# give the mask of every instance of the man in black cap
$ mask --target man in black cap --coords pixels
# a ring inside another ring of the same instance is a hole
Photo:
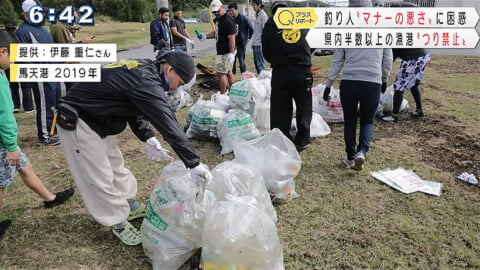
[[[101,71],[101,82],[97,83],[84,82],[75,84],[61,101],[58,114],[58,131],[62,145],[62,149],[71,172],[86,206],[96,221],[106,226],[113,226],[113,233],[128,245],[136,245],[141,243],[141,233],[127,221],[145,216],[145,206],[136,201],[137,181],[131,172],[124,167],[124,160],[116,142],[116,135],[123,131],[128,124],[136,136],[142,141],[146,142],[149,155],[156,159],[161,159],[168,155],[154,136],[154,132],[149,125],[149,121],[158,130],[190,171],[193,180],[197,182],[200,178],[209,179],[211,175],[208,170],[199,166],[200,161],[198,156],[177,122],[174,112],[170,108],[166,99],[165,90],[176,91],[179,86],[189,82],[194,76],[194,61],[184,52],[170,51],[161,53],[158,60],[124,60],[104,66]]]
[[[311,88],[313,81],[311,70],[311,53],[310,48],[306,40],[308,29],[278,29],[273,19],[275,13],[279,7],[287,7],[285,2],[280,1],[272,3],[272,15],[267,21],[262,34],[262,48],[265,59],[270,63],[272,68],[271,93],[270,128],[278,128],[288,137],[292,139],[299,151],[305,150],[309,146],[310,140],[310,126],[312,115],[312,101]],[[292,98],[295,100],[298,131],[294,139],[290,135],[293,107]]]

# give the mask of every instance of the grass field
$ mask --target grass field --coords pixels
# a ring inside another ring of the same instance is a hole
[[[480,269],[480,189],[455,179],[457,175],[465,171],[480,176],[480,57],[434,56],[431,63],[427,68],[423,84],[426,118],[415,119],[406,114],[401,115],[399,123],[376,122],[371,148],[364,171],[358,172],[345,169],[341,162],[344,155],[343,128],[341,124],[331,124],[332,134],[314,141],[309,149],[301,153],[303,161],[301,173],[296,179],[296,190],[302,196],[286,204],[276,206],[278,217],[277,229],[283,248],[286,269]],[[150,269],[141,247],[124,247],[108,229],[96,223],[86,210],[79,194],[62,207],[46,210],[42,208],[40,200],[25,187],[18,178],[6,191],[2,219],[13,219],[12,226],[0,241],[0,269]],[[28,155],[41,179],[53,192],[74,185],[59,147],[44,147],[37,144],[35,136],[35,115],[21,113],[16,115],[19,126],[19,144]],[[128,129],[118,136],[127,167],[136,175],[139,187],[138,200],[147,201],[157,178],[166,163],[147,161],[140,149],[142,145]],[[371,177],[368,171],[400,167],[414,170],[421,178],[443,183],[442,195],[438,197],[417,193],[406,195],[392,189]],[[219,143],[193,140],[193,144],[204,162],[212,168],[219,163],[233,158],[232,153],[221,157]],[[314,57],[314,65],[323,67],[315,75],[315,84],[325,83],[332,57]],[[198,255],[181,269],[195,269]],[[214,64],[212,56],[196,60],[208,65]],[[187,108],[177,113],[178,121],[183,124]],[[251,55],[247,55],[249,70],[254,70]],[[395,62],[391,82],[400,62]],[[413,107],[412,96],[407,92],[406,97]],[[208,96],[214,92],[199,91]]]
[[[131,22],[127,23],[111,21],[107,21],[105,22],[98,22],[93,26],[82,26],[81,31],[76,34],[76,39],[80,40],[85,37],[90,37],[94,35],[96,36],[94,43],[116,43],[119,51],[136,47],[150,43],[150,23],[135,23]],[[207,32],[210,28],[210,24],[204,23],[197,23],[195,24],[186,24],[190,34],[194,36],[193,28],[198,29],[203,32]]]

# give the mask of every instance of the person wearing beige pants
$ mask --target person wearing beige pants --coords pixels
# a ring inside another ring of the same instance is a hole
[[[130,213],[130,208],[127,200],[135,198],[137,190],[137,182],[135,177],[128,169],[124,167],[124,161],[123,156],[118,147],[116,141],[116,135],[108,136],[103,139],[86,124],[83,120],[79,119],[76,129],[71,131],[59,127],[58,132],[62,145],[62,149],[72,175],[88,210],[97,222],[105,226],[112,226],[126,220]]]

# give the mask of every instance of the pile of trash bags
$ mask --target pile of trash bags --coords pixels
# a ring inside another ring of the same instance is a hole
[[[293,179],[300,169],[301,160],[293,144],[277,128],[263,137],[257,139],[251,144],[247,141],[234,141],[234,147],[239,156],[232,160],[218,164],[212,171],[212,178],[208,183],[191,179],[190,172],[181,161],[175,161],[165,167],[152,192],[147,206],[146,215],[141,228],[143,249],[152,262],[153,269],[171,270],[178,269],[193,255],[198,248],[202,248],[203,270],[227,269],[231,270],[240,269],[259,270],[263,269],[284,270],[282,246],[278,237],[276,225],[277,217],[271,198],[280,198],[284,201],[296,196]],[[264,156],[256,158],[263,163],[252,165],[244,156],[260,153]],[[249,148],[243,148],[244,144],[248,144]]]
[[[237,139],[252,140],[270,131],[270,122],[271,72],[263,70],[258,76],[251,72],[244,72],[241,77],[244,79],[232,85],[228,94],[215,93],[208,102],[201,97],[187,112],[185,130],[188,138],[207,139],[205,138],[219,139],[222,146],[221,155],[232,152],[233,141]],[[313,101],[312,107],[311,138],[322,137],[332,133],[327,122],[343,122],[343,115],[338,90],[333,89],[334,99],[330,102],[324,102],[322,98],[324,86],[320,85],[312,89]],[[292,134],[296,133],[297,129],[295,118],[292,122]],[[293,114],[295,114],[295,105],[293,101]]]

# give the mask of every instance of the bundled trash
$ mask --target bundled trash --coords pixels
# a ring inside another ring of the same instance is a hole
[[[202,246],[202,236],[204,225],[204,219],[207,213],[214,203],[215,199],[215,195],[209,191],[204,190],[205,183],[201,183],[198,187],[195,182],[191,179],[189,170],[185,167],[181,161],[176,161],[168,165],[163,171],[152,192],[147,206],[145,219],[143,221],[141,229],[142,235],[142,243],[145,254],[151,259],[152,263],[153,269],[164,270],[176,270],[194,254],[195,250]]]
[[[250,115],[245,112],[240,110],[232,109],[225,115],[221,118],[217,125],[217,130],[219,139],[222,146],[221,154],[225,154],[231,152],[233,149],[233,140],[237,138],[243,139],[248,141],[260,137],[260,133],[257,128],[256,128]]]
[[[219,121],[226,113],[225,108],[211,101],[202,100],[202,95],[195,104],[191,107],[187,113],[186,117],[184,130],[186,130],[186,134],[187,138],[218,138],[217,129],[217,125]]]
[[[255,78],[251,78],[234,83],[231,87],[229,93],[230,100],[229,101],[230,108],[234,109],[238,109],[246,112],[251,115],[254,120],[259,105],[265,101],[267,97],[267,91],[259,81],[259,80]]]
[[[273,200],[283,202],[299,196],[295,191],[295,186],[294,179],[298,174],[300,170],[302,161],[294,145],[279,129],[275,128],[262,137],[248,142],[240,140],[236,140],[233,145],[235,159],[232,161],[251,166],[261,172],[268,190]]]
[[[229,107],[229,98],[228,94],[221,94],[219,90],[218,92],[212,95],[210,100],[214,103],[218,105],[223,107],[225,111],[228,111]]]
[[[478,181],[475,175],[465,172],[458,176],[457,177],[458,179],[470,184],[475,185],[479,184],[478,183]]]
[[[385,115],[389,115],[392,113],[393,109],[393,100],[394,92],[393,85],[386,89],[385,93],[381,94],[380,97],[380,101],[376,112],[376,116],[381,117]],[[409,107],[409,101],[405,99],[404,98],[400,107],[400,112],[408,111]]]
[[[188,93],[181,88],[178,89],[178,90],[173,93],[167,92],[167,100],[171,109],[174,111],[177,111],[184,107],[190,106],[193,104],[193,100],[189,93]]]
[[[323,100],[323,94],[325,87],[322,83],[312,88],[312,111],[320,114],[321,117],[327,122],[344,122],[343,115],[343,111],[340,99],[340,91],[332,87],[330,92],[331,100],[327,101]]]
[[[322,137],[326,136],[331,133],[331,129],[328,125],[319,114],[314,112],[313,114],[312,112],[312,119],[310,125],[310,136],[311,138]],[[296,134],[298,129],[297,130],[296,118],[292,118],[292,123],[291,134],[294,138]]]
[[[284,270],[283,259],[283,251],[277,234],[277,230],[274,222],[267,213],[257,206],[260,204],[251,196],[246,196],[238,197],[227,194],[226,201],[217,201],[208,213],[205,220],[204,229],[202,237],[202,257],[204,270],[238,270],[242,269],[249,270]]]
[[[271,107],[269,99],[268,99],[260,105],[258,109],[255,121],[255,124],[261,134],[263,134],[267,133],[270,129],[270,111]]]
[[[237,197],[249,195],[254,197],[258,203],[258,207],[266,212],[275,223],[277,222],[277,215],[269,196],[262,174],[257,170],[249,166],[230,161],[225,161],[215,167],[212,171],[212,180],[207,184],[206,189],[214,193],[217,201],[221,201],[226,200],[226,195],[230,194]]]
[[[440,183],[428,181],[422,179],[416,174],[411,170],[406,170],[403,168],[398,168],[393,170],[389,169],[383,170],[376,172],[369,172],[373,177],[378,180],[403,193],[407,194],[419,191],[425,193],[437,196],[441,195],[442,184]]]

